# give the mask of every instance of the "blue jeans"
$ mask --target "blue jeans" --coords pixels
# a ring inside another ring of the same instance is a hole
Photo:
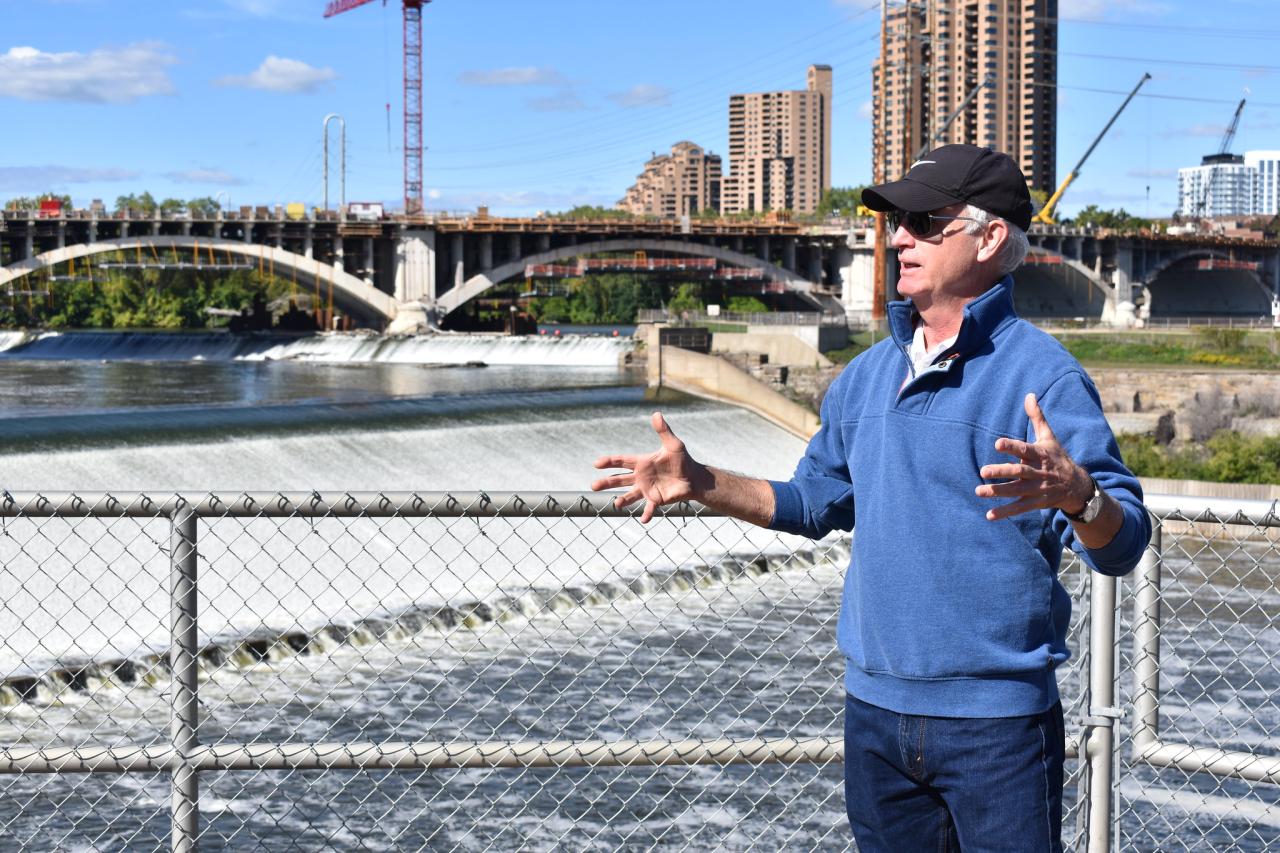
[[[845,796],[849,820],[860,853],[910,853],[914,851],[962,851],[1062,851],[1061,834],[1062,791],[1065,744],[1061,703],[1034,716],[989,719],[925,717],[899,714],[863,702],[846,693],[845,742]]]

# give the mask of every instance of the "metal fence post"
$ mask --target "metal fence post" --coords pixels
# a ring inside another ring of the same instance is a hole
[[[1085,849],[1090,853],[1109,853],[1111,846],[1111,827],[1114,737],[1114,720],[1119,714],[1115,707],[1114,666],[1116,578],[1095,573],[1091,585],[1090,618],[1090,708],[1086,719],[1087,735],[1084,740],[1089,767],[1088,830]]]
[[[185,853],[196,850],[199,827],[198,794],[198,775],[189,757],[197,745],[198,706],[196,653],[197,649],[197,516],[189,505],[181,505],[172,513],[170,543],[171,641],[169,655],[171,674],[171,740],[175,755],[171,770],[171,850]]]
[[[1136,757],[1159,739],[1160,637],[1162,524],[1154,516],[1152,539],[1141,559],[1137,573],[1133,620],[1134,717],[1131,735],[1132,746]]]

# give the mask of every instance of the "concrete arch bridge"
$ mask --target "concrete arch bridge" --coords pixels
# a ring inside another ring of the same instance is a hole
[[[440,295],[435,304],[441,316],[445,316],[488,291],[510,281],[523,278],[527,265],[548,265],[586,255],[640,252],[651,254],[668,254],[680,257],[712,258],[738,268],[759,270],[768,280],[800,294],[808,295],[814,288],[814,283],[796,273],[768,260],[736,250],[715,245],[684,240],[668,240],[615,238],[581,243],[549,249],[519,258],[515,258],[477,273]]]
[[[580,255],[643,251],[650,254],[715,258],[728,265],[759,270],[766,279],[859,323],[874,315],[874,233],[865,220],[802,225],[783,221],[692,220],[688,221],[495,218],[482,212],[466,216],[384,216],[370,221],[318,209],[294,218],[278,208],[246,208],[205,218],[71,211],[55,219],[42,219],[37,211],[5,211],[0,218],[0,284],[72,258],[142,248],[213,246],[215,252],[254,261],[265,256],[282,274],[297,274],[299,282],[333,284],[335,303],[366,325],[396,331],[419,327],[432,313],[441,319],[491,288],[522,275],[526,264],[553,263]],[[1034,226],[1029,235],[1034,255],[1017,274],[1019,309],[1029,317],[1085,317],[1124,326],[1145,315],[1268,315],[1270,295],[1280,292],[1280,246],[1273,242],[1228,239],[1215,235],[1119,234],[1083,229]],[[890,259],[886,294],[895,298],[895,265]],[[1222,261],[1227,268],[1203,268],[1206,260]]]
[[[1214,235],[1117,234],[1084,229],[1034,227],[1029,234],[1032,250],[1027,263],[1015,274],[1020,313],[1034,317],[1082,317],[1120,326],[1131,325],[1136,319],[1163,316],[1223,316],[1258,317],[1270,315],[1272,298],[1280,292],[1280,247],[1272,242],[1232,239]]]
[[[148,236],[107,239],[88,243],[77,243],[50,250],[0,268],[0,288],[7,288],[20,279],[29,276],[37,278],[69,263],[122,255],[127,263],[137,257],[140,267],[163,267],[164,263],[154,253],[160,251],[175,251],[192,254],[191,264],[183,269],[216,269],[226,260],[242,261],[256,268],[268,265],[279,278],[296,278],[300,288],[309,290],[318,286],[325,291],[331,286],[335,305],[365,323],[381,327],[396,316],[396,303],[393,297],[380,291],[364,280],[332,265],[276,247],[233,240],[224,240],[182,236]]]

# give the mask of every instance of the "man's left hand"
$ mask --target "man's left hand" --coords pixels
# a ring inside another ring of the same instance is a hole
[[[1039,509],[1060,508],[1068,512],[1080,512],[1093,492],[1088,472],[1075,463],[1059,442],[1041,411],[1034,393],[1028,393],[1024,401],[1025,410],[1033,426],[1036,439],[1034,444],[1014,439],[1000,438],[994,444],[996,451],[1018,457],[1019,462],[984,466],[979,472],[983,479],[1005,481],[977,486],[976,493],[980,498],[1016,498],[1012,502],[993,508],[986,513],[986,518],[993,521]]]

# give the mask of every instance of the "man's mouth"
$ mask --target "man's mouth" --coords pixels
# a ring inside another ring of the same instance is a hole
[[[913,269],[919,267],[919,264],[915,263],[902,259],[899,260],[901,269],[905,271],[906,270]]]

